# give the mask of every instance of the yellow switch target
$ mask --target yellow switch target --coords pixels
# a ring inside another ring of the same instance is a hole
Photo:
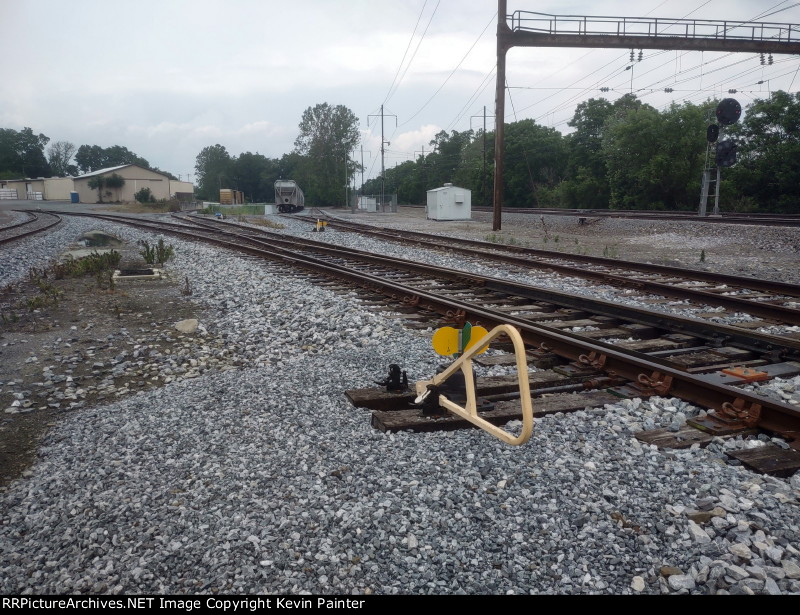
[[[450,356],[459,353],[459,330],[449,326],[438,329],[434,334],[432,338],[432,344],[435,351],[442,356]],[[478,326],[473,326],[471,332],[470,340],[464,349],[464,353],[471,348],[479,341],[489,333],[485,328]],[[488,348],[488,344],[477,353],[480,354],[484,353]]]

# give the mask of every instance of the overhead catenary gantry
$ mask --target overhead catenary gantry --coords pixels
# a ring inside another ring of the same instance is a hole
[[[493,230],[500,230],[503,199],[504,121],[506,77],[506,53],[513,47],[573,47],[711,51],[786,54],[800,54],[800,25],[742,21],[682,19],[636,17],[562,16],[523,11],[507,15],[507,0],[498,0],[496,109]]]

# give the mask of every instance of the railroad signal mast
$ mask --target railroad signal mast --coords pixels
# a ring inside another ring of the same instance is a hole
[[[707,216],[707,203],[710,190],[710,184],[714,182],[714,199],[713,216],[720,216],[719,197],[721,177],[721,168],[733,166],[736,162],[737,144],[729,139],[720,139],[724,132],[724,127],[736,123],[741,115],[741,106],[735,99],[727,98],[719,102],[715,112],[719,124],[709,124],[706,135],[708,143],[702,181],[700,206],[698,214],[702,217]],[[713,174],[716,179],[711,179]],[[714,155],[712,159],[712,148]]]
[[[800,25],[780,23],[636,17],[611,17],[564,15],[554,15],[525,11],[516,11],[510,16],[507,12],[507,0],[498,0],[497,37],[496,108],[493,230],[500,230],[503,196],[505,98],[506,94],[506,56],[509,49],[519,46],[541,47],[610,48],[741,52],[779,54],[800,54]]]

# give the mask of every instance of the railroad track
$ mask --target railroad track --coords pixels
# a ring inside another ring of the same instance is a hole
[[[697,307],[723,308],[725,312],[714,313],[709,316],[717,318],[734,313],[743,313],[766,320],[748,320],[733,326],[752,328],[781,324],[800,327],[800,285],[768,280],[735,276],[600,257],[567,254],[518,246],[500,245],[478,240],[448,238],[427,233],[381,228],[334,219],[323,213],[329,227],[364,234],[381,240],[416,245],[427,249],[457,253],[473,259],[479,264],[490,262],[502,263],[510,271],[521,273],[538,270],[591,280],[626,290],[650,294],[640,300],[650,303],[660,302],[660,297],[691,301]],[[297,218],[312,223],[309,218]],[[638,297],[627,295],[630,300]]]
[[[668,220],[687,221],[716,224],[738,224],[762,226],[800,226],[800,214],[767,214],[763,213],[753,214],[730,212],[724,212],[718,216],[710,216],[701,217],[694,212],[639,210],[597,210],[546,208],[527,208],[503,207],[503,214],[551,215],[568,216],[583,218],[613,218],[655,220]],[[472,206],[472,211],[487,213],[493,212],[492,207],[480,206]],[[407,205],[403,207],[420,208],[426,207],[423,205]]]
[[[48,230],[61,223],[62,219],[59,215],[48,212],[34,212],[27,210],[14,210],[23,212],[30,216],[28,220],[5,227],[0,228],[0,244],[10,243],[10,242]]]
[[[413,312],[404,318],[462,325],[466,320],[489,327],[506,322],[518,328],[529,350],[529,360],[543,369],[530,375],[535,396],[569,390],[583,391],[570,403],[545,404],[541,412],[582,409],[587,405],[602,405],[609,395],[620,397],[676,396],[711,410],[710,416],[675,434],[658,434],[660,446],[670,439],[672,445],[709,441],[714,434],[749,433],[758,428],[784,436],[793,448],[800,448],[800,408],[741,388],[755,378],[800,375],[800,341],[682,319],[640,310],[608,316],[603,313],[609,306],[579,298],[581,308],[572,307],[556,294],[502,280],[323,245],[306,240],[222,222],[182,218],[180,223],[158,223],[106,215],[92,216],[194,240],[207,241],[254,256],[276,260],[285,266],[300,268],[320,284],[341,288],[359,287],[374,304],[395,311]],[[410,394],[371,390],[350,392],[354,403],[375,409],[373,424],[383,429],[435,429],[459,426],[451,418],[423,417],[418,410],[407,408]],[[509,384],[478,383],[481,394],[507,395]],[[514,409],[491,407],[486,416],[501,423],[513,418]],[[778,464],[782,467],[800,467],[798,459],[789,457]],[[800,453],[792,449],[776,455],[800,457]],[[620,335],[639,338],[613,342]],[[197,229],[186,228],[188,223],[198,225]]]

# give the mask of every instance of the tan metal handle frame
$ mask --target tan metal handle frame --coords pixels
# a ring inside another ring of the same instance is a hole
[[[533,432],[533,413],[525,347],[519,331],[511,325],[504,324],[496,327],[468,350],[445,370],[430,380],[416,382],[416,390],[419,400],[428,392],[428,385],[438,386],[460,369],[465,376],[467,398],[466,407],[462,407],[440,394],[438,402],[441,407],[465,419],[510,445],[518,446],[528,442]],[[519,436],[515,436],[511,433],[492,424],[478,415],[475,386],[471,359],[502,333],[508,335],[514,346],[522,411],[523,428]]]

